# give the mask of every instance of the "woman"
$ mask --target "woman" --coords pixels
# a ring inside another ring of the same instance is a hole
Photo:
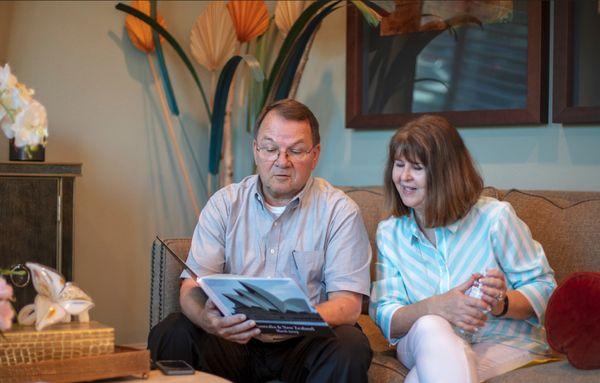
[[[377,235],[378,256],[377,281],[373,284],[370,313],[390,343],[397,345],[397,358],[410,369],[406,382],[478,382],[525,365],[548,351],[543,328],[543,317],[547,301],[556,284],[553,274],[540,244],[533,240],[526,224],[519,219],[509,203],[481,196],[483,182],[457,130],[445,118],[426,115],[410,122],[395,133],[390,142],[384,182],[386,201],[391,217],[379,224]],[[483,295],[479,299],[469,296],[467,290],[477,281]]]

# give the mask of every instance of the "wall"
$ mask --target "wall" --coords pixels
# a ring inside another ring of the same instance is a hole
[[[91,311],[92,318],[116,326],[118,343],[144,342],[147,332],[150,248],[154,235],[189,236],[192,232],[196,218],[187,196],[164,126],[146,56],[132,47],[123,28],[124,14],[114,9],[115,2],[15,2],[9,31],[8,60],[19,79],[37,90],[37,97],[48,108],[50,137],[47,152],[47,162],[83,162],[83,176],[76,181],[75,210],[74,279],[95,299],[97,306]],[[563,127],[554,123],[529,127],[494,127],[461,129],[461,133],[480,166],[487,184],[503,187],[584,190],[600,190],[600,126]],[[386,144],[392,131],[363,132],[344,129],[345,94],[345,10],[340,9],[327,19],[318,34],[297,97],[312,108],[322,124],[323,153],[316,174],[340,185],[380,185]],[[191,78],[168,47],[166,53],[182,114],[180,119],[173,119],[199,199],[205,202],[204,186],[207,151],[207,122],[198,92]],[[189,29],[204,4],[189,2],[160,2],[160,8],[171,31],[187,50],[189,42]],[[236,176],[238,180],[251,171],[250,136],[239,126],[235,132]],[[6,141],[0,140],[0,159],[8,159]],[[210,83],[210,74],[200,71],[204,82]]]
[[[0,1],[0,65],[3,65],[6,60],[6,52],[7,54],[9,40],[8,39],[8,34],[10,27],[10,23],[12,16],[13,2]]]

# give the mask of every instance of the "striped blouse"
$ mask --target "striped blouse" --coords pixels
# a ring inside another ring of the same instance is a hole
[[[433,247],[420,230],[414,218],[414,211],[409,215],[389,218],[379,224],[377,233],[378,261],[376,265],[377,279],[372,288],[370,314],[391,344],[396,344],[400,338],[391,338],[390,331],[392,316],[397,309],[436,295],[442,294],[464,282],[474,273],[485,273],[486,269],[499,268],[505,275],[508,289],[517,290],[527,298],[535,311],[535,315],[526,320],[497,318],[489,314],[485,326],[476,333],[473,342],[492,341],[538,353],[544,353],[548,350],[543,322],[547,302],[556,285],[553,271],[549,265],[541,245],[533,239],[527,225],[519,219],[510,204],[482,196],[465,217],[448,226],[435,228],[437,248]]]

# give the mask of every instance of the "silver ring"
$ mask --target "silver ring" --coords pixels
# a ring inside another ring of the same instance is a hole
[[[11,271],[10,279],[13,285],[16,287],[22,288],[28,285],[31,277],[29,269],[26,266],[22,264],[18,264],[16,265],[15,265],[10,269]],[[25,279],[23,280],[19,279],[19,274],[14,273],[17,272],[21,272],[21,275],[24,271]]]

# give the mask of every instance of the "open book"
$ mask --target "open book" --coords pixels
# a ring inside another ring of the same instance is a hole
[[[334,332],[320,316],[296,282],[290,278],[272,278],[250,277],[227,274],[218,274],[200,277],[163,242],[160,238],[156,237],[173,257],[184,267],[197,282],[204,292],[215,304],[224,316],[236,314],[245,314],[247,318],[254,321],[263,334],[273,334],[291,336],[334,336]]]

